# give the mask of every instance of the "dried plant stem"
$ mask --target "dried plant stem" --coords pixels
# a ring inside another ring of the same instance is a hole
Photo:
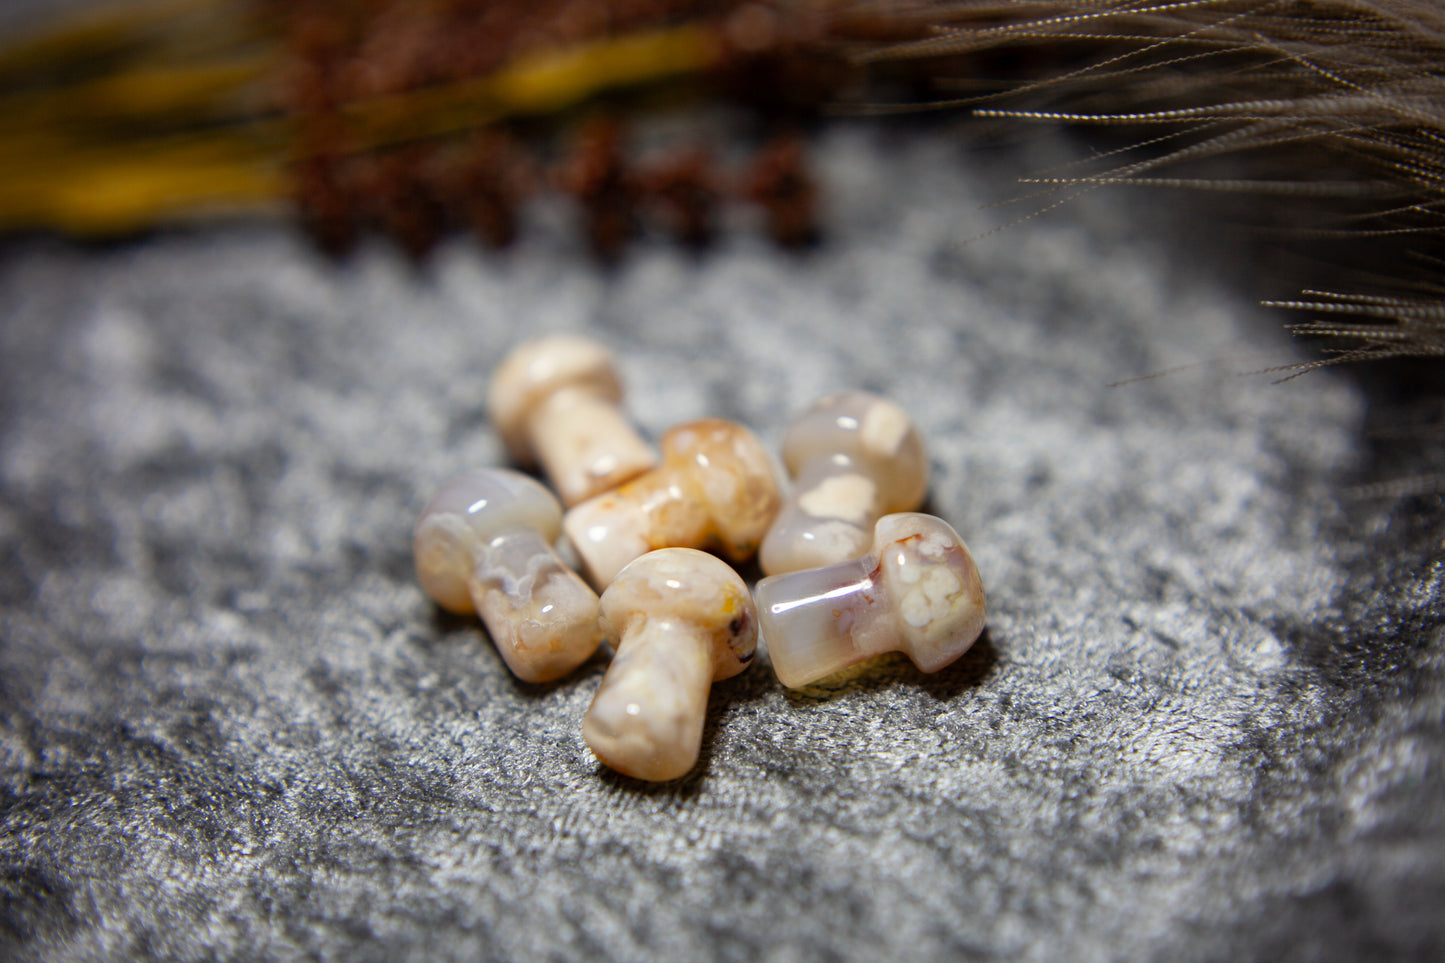
[[[1109,150],[1071,176],[1025,178],[1036,199],[1098,185],[1164,186],[1295,199],[1294,206],[1270,208],[1263,229],[1305,240],[1335,238],[1350,242],[1353,262],[1377,267],[1373,287],[1355,293],[1269,302],[1274,307],[1370,319],[1362,323],[1310,322],[1292,327],[1297,334],[1336,342],[1324,359],[1280,370],[1295,374],[1324,365],[1406,355],[1445,356],[1445,295],[1438,285],[1445,234],[1445,6],[1435,0],[1184,0],[1046,0],[1015,4],[984,0],[920,3],[914,15],[930,25],[911,39],[876,45],[862,54],[870,62],[936,63],[945,103],[972,104],[978,116],[1009,120],[1147,129],[1152,133],[1133,150]],[[1005,51],[1052,52],[1055,67],[958,101],[946,77],[981,54]],[[1161,125],[1171,129],[1162,137],[1151,134]]]
[[[298,120],[285,110],[274,88],[277,60],[274,48],[257,42],[232,18],[236,29],[226,42],[213,35],[211,45],[226,50],[226,59],[128,60],[112,71],[28,86],[0,97],[0,230],[45,228],[85,236],[130,232],[179,218],[274,211],[290,189],[285,167],[323,147],[328,153],[356,154],[477,129],[503,119],[556,112],[603,93],[703,72],[717,63],[720,49],[712,30],[695,24],[641,31],[519,58],[485,77],[343,103],[336,137],[322,146],[298,138]],[[158,42],[170,15],[203,7],[197,0],[174,0],[141,7],[125,7],[57,30],[0,53],[0,72],[84,61],[88,57],[132,49],[179,48],[186,44]]]
[[[699,73],[716,64],[720,50],[709,30],[690,25],[606,39],[572,48],[521,58],[494,74],[473,80],[350,104],[344,109],[352,149],[365,150],[474,129],[511,117],[554,113],[603,93]]]

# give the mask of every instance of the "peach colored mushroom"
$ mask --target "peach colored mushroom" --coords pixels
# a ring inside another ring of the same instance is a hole
[[[671,428],[662,439],[663,464],[619,487],[571,508],[564,519],[564,528],[582,560],[584,569],[594,585],[604,588],[627,563],[649,551],[665,547],[714,548],[735,563],[751,558],[776,513],[780,500],[776,476],[764,448],[753,433],[738,423],[717,419],[704,419]]]

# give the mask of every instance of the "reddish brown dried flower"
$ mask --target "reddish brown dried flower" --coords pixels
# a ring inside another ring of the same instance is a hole
[[[444,225],[443,210],[428,181],[426,165],[429,153],[425,148],[411,147],[358,159],[358,202],[364,205],[370,221],[391,238],[411,257],[418,260],[426,255],[441,237]]]
[[[628,168],[621,146],[621,126],[614,118],[594,118],[585,125],[578,138],[575,151],[559,177],[564,189],[577,198],[583,210],[585,232],[596,256],[608,261],[616,260],[635,232],[634,213],[638,195],[638,187]]]
[[[755,159],[746,181],[745,195],[766,210],[768,232],[778,244],[787,247],[800,247],[815,241],[818,234],[817,211],[817,191],[814,180],[806,164],[803,141],[795,135],[785,134],[776,137],[764,146]]]
[[[711,240],[716,230],[716,214],[719,198],[717,179],[709,156],[702,149],[694,147],[675,152],[654,163],[642,177],[642,190],[665,230],[690,246],[701,247]]]
[[[442,193],[451,200],[449,205],[466,228],[491,247],[502,247],[514,241],[518,228],[518,209],[533,189],[532,162],[513,136],[502,131],[484,130],[479,132],[453,157],[453,165],[442,185]]]

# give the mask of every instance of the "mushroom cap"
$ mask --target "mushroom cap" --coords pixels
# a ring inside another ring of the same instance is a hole
[[[666,468],[691,473],[704,504],[695,507],[707,512],[725,555],[740,561],[752,555],[777,514],[781,499],[776,473],[765,447],[753,432],[739,423],[722,419],[707,418],[675,426],[666,433],[661,442]]]
[[[527,421],[532,410],[549,396],[564,387],[578,387],[614,403],[621,401],[622,389],[612,356],[603,346],[585,337],[561,334],[531,340],[515,348],[494,371],[488,393],[488,405],[494,421],[513,457],[524,463],[535,461],[535,455],[527,432]]]
[[[986,600],[978,570],[966,545],[951,526],[935,516],[917,513],[897,513],[884,516],[875,525],[875,546],[880,577],[892,602],[891,610],[906,652],[924,672],[935,672],[964,653],[976,640],[986,624]]]
[[[798,477],[809,463],[821,458],[844,458],[858,471],[869,476],[878,487],[879,510],[885,513],[907,511],[920,505],[927,489],[928,463],[920,434],[905,411],[888,399],[863,391],[843,391],[826,396],[792,422],[785,434],[782,449],[784,462],[791,476]]]
[[[729,565],[714,556],[690,548],[667,548],[647,553],[628,564],[601,595],[600,606],[602,628],[612,639],[620,639],[631,622],[638,618],[672,621],[689,625],[707,642],[714,681],[737,675],[752,661],[756,648],[759,621],[746,583]]]
[[[555,497],[533,478],[507,469],[481,469],[461,475],[444,484],[424,508],[412,534],[417,575],[426,594],[444,608],[461,615],[474,612],[467,581],[475,571],[477,550],[500,534],[522,530],[534,531],[549,545],[559,536],[562,510]]]

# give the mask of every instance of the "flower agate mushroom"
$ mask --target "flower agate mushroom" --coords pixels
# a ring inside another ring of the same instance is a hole
[[[753,555],[777,512],[780,495],[774,471],[763,446],[752,432],[737,423],[716,419],[704,419],[671,428],[662,438],[663,465],[616,488],[570,509],[563,524],[594,586],[605,587],[626,564],[652,550],[668,547],[717,548],[730,560],[740,563]]]
[[[489,391],[489,406],[505,443],[515,459],[526,466],[537,462],[556,488],[564,505],[570,506],[609,489],[655,466],[656,455],[618,411],[623,392],[610,354],[595,342],[578,336],[554,335],[527,342],[514,349],[495,370]]]
[[[982,632],[986,619],[985,596],[978,572],[966,545],[945,521],[919,512],[885,515],[876,523],[872,549],[863,557],[823,567],[767,577],[756,585],[755,594],[763,636],[777,676],[785,686],[800,687],[885,652],[902,650],[925,672],[938,671],[966,651]]]
[[[697,762],[710,685],[738,674],[749,665],[756,651],[757,614],[745,583],[727,564],[713,556],[688,548],[668,548],[646,554],[625,567],[601,595],[602,622],[609,636],[616,639],[616,654],[583,721],[583,738],[599,760],[612,769],[641,780],[662,781],[684,776]]]
[[[927,486],[928,465],[920,436],[906,413],[890,401],[866,392],[848,391],[826,396],[791,424],[783,442],[784,461],[794,480],[794,495],[786,502],[762,544],[759,559],[764,573],[773,575],[832,564],[857,557],[868,549],[874,523],[884,514],[915,510],[922,502]]]
[[[563,676],[591,656],[601,642],[597,594],[561,560],[551,546],[560,532],[561,509],[554,497],[537,482],[519,473],[497,469],[475,471],[452,480],[442,487],[425,508],[414,530],[414,552],[418,576],[425,592],[442,607],[460,614],[478,613],[511,671],[526,682],[546,682]]]

